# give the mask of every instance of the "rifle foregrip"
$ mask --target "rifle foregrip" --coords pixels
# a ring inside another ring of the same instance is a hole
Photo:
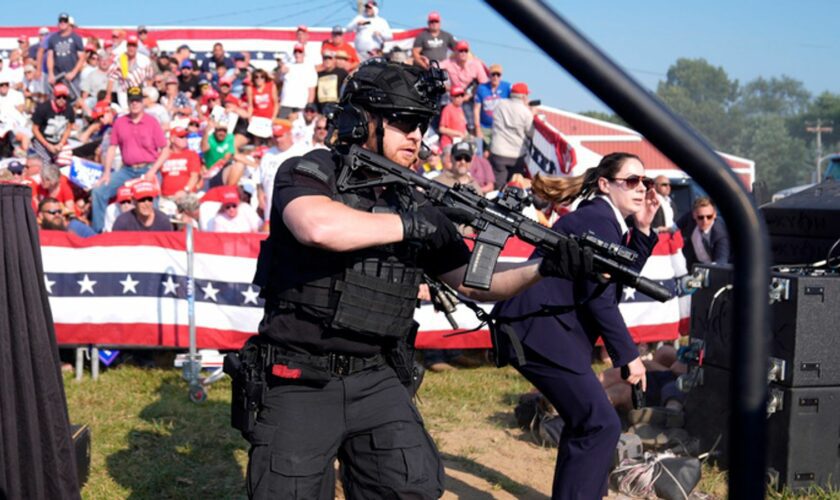
[[[467,268],[463,282],[464,286],[484,290],[489,290],[495,266],[502,249],[501,247],[487,243],[477,242],[471,255],[470,261]]]

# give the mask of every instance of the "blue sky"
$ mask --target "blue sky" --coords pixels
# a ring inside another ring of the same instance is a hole
[[[669,66],[679,57],[704,58],[743,83],[755,78],[787,75],[803,82],[814,95],[826,90],[840,92],[836,55],[840,50],[837,22],[840,17],[840,0],[707,0],[690,2],[647,0],[633,2],[614,0],[549,0],[549,4],[613,58],[643,85],[655,91],[657,82],[664,79]],[[244,26],[294,26],[301,24],[328,26],[347,23],[354,13],[355,0],[252,0],[237,10],[237,2],[209,0],[190,2],[143,0],[136,4],[39,0],[36,9],[6,9],[1,22],[5,25],[53,25],[59,11],[67,10],[83,26],[121,25]],[[381,14],[396,28],[423,27],[428,11],[437,10],[442,14],[444,29],[470,42],[475,53],[488,63],[502,63],[508,81],[527,81],[534,95],[545,104],[573,111],[608,110],[605,106],[486,5],[476,0],[380,0]]]

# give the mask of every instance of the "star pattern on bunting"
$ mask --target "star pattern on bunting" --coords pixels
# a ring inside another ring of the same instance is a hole
[[[127,274],[126,279],[119,281],[123,288],[122,293],[125,294],[129,292],[136,294],[137,292],[136,287],[140,282],[132,279],[131,274]]]
[[[257,299],[259,294],[250,284],[246,291],[240,292],[244,298],[243,304],[254,303],[252,304],[257,305]]]
[[[84,294],[85,292],[89,292],[92,296],[94,293],[94,286],[96,285],[97,281],[90,280],[88,274],[85,274],[82,281],[77,281],[80,287],[80,294]]]
[[[173,295],[177,295],[177,288],[181,285],[175,282],[172,275],[168,275],[167,280],[161,283],[164,287],[164,296],[169,294]]]
[[[624,286],[623,289],[623,300],[626,301],[631,300],[635,300],[635,296],[636,292],[635,288],[630,287],[628,286]]]
[[[219,289],[214,288],[211,282],[208,281],[205,287],[200,288],[204,294],[204,300],[212,300],[213,302],[217,302],[217,296]]]
[[[52,287],[56,282],[49,279],[49,278],[45,273],[44,276],[44,283],[48,294],[53,294]]]

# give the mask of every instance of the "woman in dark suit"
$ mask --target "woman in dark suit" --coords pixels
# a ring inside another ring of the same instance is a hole
[[[622,287],[591,277],[572,281],[555,278],[544,279],[521,294],[500,304],[498,313],[503,317],[520,317],[539,310],[545,305],[575,305],[570,312],[549,316],[533,316],[511,324],[523,346],[526,362],[520,365],[511,354],[514,366],[553,403],[565,424],[559,447],[551,498],[592,500],[607,495],[607,479],[614,452],[621,430],[619,418],[590,366],[591,354],[596,340],[601,336],[615,366],[629,366],[627,383],[645,383],[645,368],[618,308]],[[534,193],[553,202],[568,202],[580,197],[584,199],[575,211],[561,218],[553,227],[557,232],[580,235],[590,231],[606,242],[623,244],[639,253],[639,260],[632,266],[639,272],[659,237],[650,226],[660,204],[639,158],[628,153],[615,153],[604,157],[597,167],[589,169],[582,176],[566,178],[536,178],[533,184]]]

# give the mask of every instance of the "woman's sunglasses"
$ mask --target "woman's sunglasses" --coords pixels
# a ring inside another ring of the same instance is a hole
[[[638,187],[641,182],[644,185],[646,189],[651,189],[655,184],[654,180],[650,178],[633,175],[625,178],[612,178],[609,180],[616,181],[623,181],[628,189],[634,189]]]

